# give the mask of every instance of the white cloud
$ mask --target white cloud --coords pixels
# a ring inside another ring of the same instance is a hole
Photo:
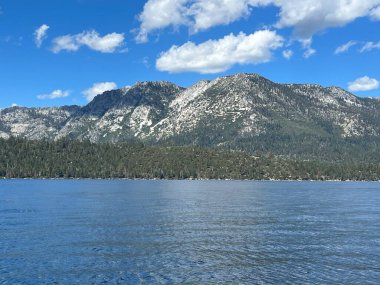
[[[167,71],[172,73],[185,72],[214,73],[222,72],[227,70],[236,64],[255,64],[264,63],[270,61],[272,56],[272,51],[283,46],[283,38],[273,31],[266,30],[262,30],[249,35],[242,33],[236,35],[230,34],[219,40],[210,40],[197,45],[192,42],[188,42],[181,46],[172,46],[168,51],[161,53],[156,63],[157,69],[161,71]]]
[[[293,51],[288,49],[289,50],[284,50],[282,53],[283,57],[288,60],[292,58],[291,57],[294,55]]]
[[[49,94],[45,94],[39,95],[36,97],[39,99],[54,99],[68,97],[70,95],[70,91],[63,91],[59,89],[53,91]]]
[[[229,24],[246,16],[250,15],[252,6],[258,6],[268,4],[272,1],[266,0],[197,0],[189,7],[187,13],[191,19],[190,24],[191,32],[196,32],[208,29],[215,26],[220,25],[224,25]]]
[[[46,37],[47,32],[50,27],[48,25],[44,24],[37,28],[34,33],[35,39],[35,43],[38,48],[40,48],[42,44],[43,41]]]
[[[145,5],[143,11],[139,16],[140,26],[139,32],[136,38],[137,42],[147,42],[149,33],[153,31],[165,28],[171,26],[176,28],[182,25],[187,26],[192,34],[219,25],[226,25],[252,13],[250,7],[273,2],[270,0],[149,0]]]
[[[116,83],[112,82],[102,82],[100,83],[96,83],[92,85],[93,86],[89,88],[82,92],[82,93],[87,100],[90,101],[96,96],[110,90],[116,89],[117,87]]]
[[[284,28],[289,27],[294,28],[294,34],[297,39],[307,39],[312,37],[316,33],[334,27],[341,27],[361,17],[370,17],[374,20],[380,20],[380,0],[270,0],[150,0],[145,4],[143,12],[138,16],[141,23],[137,40],[140,42],[146,42],[148,38],[148,34],[153,31],[171,26],[176,27],[183,25],[188,27],[191,32],[198,32],[219,25],[225,25],[250,15],[253,7],[273,5],[280,8],[279,18],[277,22],[267,24],[274,24],[278,28]]]
[[[369,76],[365,76],[360,78],[359,78],[352,82],[350,82],[348,83],[348,87],[349,91],[355,92],[356,91],[368,91],[378,89],[380,85],[380,83],[378,80],[371,78],[367,77]]]
[[[53,40],[53,46],[52,50],[54,53],[58,53],[63,50],[70,51],[77,51],[80,47],[80,46],[76,41],[75,36],[67,35],[63,36],[61,36],[54,39]]]
[[[316,50],[310,47],[311,48],[307,48],[304,53],[303,55],[306,59],[310,57],[316,53]]]
[[[95,31],[92,31],[83,33],[77,35],[76,39],[79,44],[87,46],[91,49],[105,53],[111,53],[115,51],[116,49],[122,45],[124,40],[124,36],[123,34],[115,33],[108,34],[102,37]]]
[[[277,28],[294,27],[295,37],[303,39],[311,37],[315,33],[334,27],[341,27],[361,17],[369,16],[372,9],[376,7],[380,4],[380,0],[297,0],[274,0],[275,5],[280,6],[280,18],[276,25]]]
[[[306,39],[301,39],[300,41],[302,46],[305,50],[303,54],[303,57],[307,59],[316,53],[316,50],[311,47],[312,41],[312,39],[310,38]]]
[[[352,47],[356,45],[357,43],[358,42],[352,40],[336,48],[335,53],[336,54],[340,54],[346,52]]]
[[[370,15],[371,19],[375,21],[379,21],[380,19],[380,4],[379,6],[371,10]]]
[[[164,28],[168,26],[177,26],[186,24],[186,9],[185,5],[188,0],[149,0],[144,6],[143,12],[139,15],[139,19],[141,23],[140,29],[136,39],[139,42],[147,42],[148,38],[148,35],[151,31]]]
[[[114,52],[123,45],[124,41],[124,34],[116,33],[111,33],[106,35],[102,37],[96,31],[92,30],[93,31],[86,31],[79,34],[73,35],[66,35],[58,37],[53,40],[53,46],[52,50],[54,53],[58,53],[63,50],[70,51],[77,51],[82,46],[86,46],[91,49],[97,51],[105,53],[110,53]]]
[[[380,49],[380,42],[375,43],[373,42],[369,42],[365,43],[363,47],[360,50],[361,54],[363,52],[368,52],[374,49]]]

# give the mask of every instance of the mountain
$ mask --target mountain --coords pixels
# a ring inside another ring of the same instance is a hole
[[[69,106],[46,108],[33,108],[17,107],[18,106],[0,110],[0,138],[8,138],[12,136],[25,138],[33,140],[48,139],[54,139],[58,134],[69,118],[81,110],[80,106]]]
[[[106,92],[97,96],[85,107],[71,106],[52,108],[28,108],[14,107],[0,110],[0,137],[6,138],[14,136],[30,139],[48,139],[55,140],[66,138],[99,142],[123,142],[133,140],[140,140],[152,145],[194,145],[246,151],[254,154],[267,153],[305,158],[344,159],[351,157],[357,159],[379,159],[380,133],[380,101],[376,99],[358,97],[338,87],[324,87],[313,84],[278,84],[256,74],[238,74],[221,78],[210,81],[201,81],[188,88],[182,88],[168,82],[140,82],[131,87]]]
[[[106,92],[95,97],[92,102],[85,106],[78,112],[71,117],[64,125],[55,139],[64,138],[78,139],[81,140],[87,139],[93,142],[114,142],[127,141],[133,139],[143,139],[150,131],[151,127],[155,125],[167,116],[169,109],[169,105],[184,89],[168,82],[142,82],[130,87]]]

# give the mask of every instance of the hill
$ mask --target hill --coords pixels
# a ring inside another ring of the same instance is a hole
[[[34,140],[48,139],[53,141],[63,139],[88,140],[95,143],[109,142],[114,143],[139,141],[148,145],[169,146],[195,146],[247,152],[255,155],[272,154],[289,158],[334,161],[380,161],[380,101],[376,99],[358,97],[338,87],[324,87],[313,84],[278,84],[256,74],[238,74],[221,78],[210,81],[201,81],[188,88],[183,88],[169,82],[140,82],[131,87],[108,91],[97,96],[87,106],[69,106],[50,108],[34,108],[12,107],[0,111],[0,137],[7,138],[11,136]]]

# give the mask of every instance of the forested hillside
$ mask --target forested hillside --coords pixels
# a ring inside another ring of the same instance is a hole
[[[0,177],[9,178],[111,178],[186,179],[306,179],[325,180],[329,179],[346,180],[380,180],[380,163],[335,163],[286,159],[268,155],[256,157],[241,152],[231,151],[220,151],[195,147],[147,147],[140,143],[118,144],[99,144],[67,140],[55,141],[35,141],[13,138],[6,140],[0,138]]]

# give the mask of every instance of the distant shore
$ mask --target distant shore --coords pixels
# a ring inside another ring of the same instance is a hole
[[[233,182],[240,182],[238,181],[245,182],[367,182],[380,183],[380,180],[331,180],[333,179],[327,180],[315,180],[309,179],[311,180],[293,179],[260,179],[262,180],[254,179],[214,179],[200,178],[202,179],[197,178],[191,179],[192,178],[180,179],[175,179],[143,178],[49,178],[43,177],[30,178],[32,177],[24,178],[14,178],[0,177],[0,180],[32,180],[36,181],[39,180],[52,181],[56,180],[61,181],[67,180],[68,181],[78,181],[82,180],[87,181],[93,180],[94,181],[100,181],[98,180],[105,181],[198,181],[196,182],[203,181],[212,181],[217,182],[215,181],[226,182],[230,181]]]

